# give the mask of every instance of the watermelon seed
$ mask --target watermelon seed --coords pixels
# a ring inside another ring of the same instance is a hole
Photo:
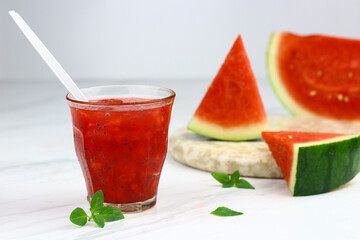
[[[343,99],[343,95],[342,94],[338,94],[337,97],[339,101],[342,101]]]
[[[95,142],[93,138],[91,141],[93,144]]]
[[[92,133],[90,132],[87,134],[92,135]]]
[[[102,175],[100,174],[97,176],[100,178],[102,178]]]
[[[105,130],[104,132],[103,132],[105,136],[106,134]]]
[[[101,127],[97,128],[100,130],[101,130]]]
[[[111,161],[110,166],[114,166],[114,163],[112,162]]]
[[[139,192],[138,195],[139,196],[142,194]]]
[[[314,90],[313,90],[309,92],[309,95],[312,97],[316,95],[318,93]]]
[[[100,124],[99,123],[96,124],[99,128]]]
[[[122,184],[121,188],[124,189],[124,186]]]
[[[106,125],[102,126],[105,128],[108,126]]]
[[[124,143],[124,146],[128,145],[126,144],[128,143]]]
[[[106,171],[106,168],[104,166],[103,171]]]
[[[113,191],[114,191],[114,188],[110,189]]]
[[[345,102],[349,102],[349,97],[347,96],[345,96],[344,99]]]
[[[106,158],[106,154],[104,154],[103,157]]]
[[[94,130],[95,135],[97,132],[97,130]]]
[[[100,146],[98,150],[101,151],[101,147]]]
[[[105,183],[105,180],[102,180],[103,183]]]
[[[144,161],[143,163],[142,161],[142,165],[145,165]]]
[[[106,113],[105,116],[107,117],[111,114],[108,113]]]
[[[94,162],[94,159],[90,159],[90,162]]]

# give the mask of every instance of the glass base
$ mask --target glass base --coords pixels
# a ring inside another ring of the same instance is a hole
[[[140,212],[144,211],[152,207],[156,204],[156,199],[157,201],[156,194],[155,196],[147,200],[140,202],[129,203],[123,204],[105,203],[104,202],[104,206],[110,206],[114,207],[118,209],[122,212],[130,213],[133,212],[133,213]]]

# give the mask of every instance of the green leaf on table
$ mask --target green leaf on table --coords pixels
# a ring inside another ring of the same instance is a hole
[[[84,226],[87,221],[93,220],[99,227],[103,228],[106,221],[110,222],[119,220],[124,218],[123,214],[117,208],[110,206],[103,207],[104,203],[104,198],[102,190],[98,190],[93,196],[90,205],[91,217],[88,216],[85,211],[81,208],[77,208],[73,210],[70,216],[70,221],[75,224],[80,226]]]
[[[97,213],[96,214],[92,214],[92,217],[94,221],[99,227],[103,228],[104,226],[105,225],[103,216]]]
[[[214,172],[210,174],[216,179],[216,180],[222,184],[225,184],[230,183],[229,175],[227,174]]]
[[[214,172],[210,174],[217,180],[217,181],[221,183],[223,188],[229,188],[234,186],[238,188],[255,189],[249,182],[243,179],[240,179],[240,174],[239,170],[236,170],[236,171],[232,173],[230,177],[229,176],[229,175],[224,173],[220,173]]]
[[[239,179],[235,185],[238,188],[251,189],[255,189],[249,182],[244,179]]]
[[[225,182],[222,186],[222,188],[230,188],[234,186],[234,184],[230,182],[226,183]]]
[[[124,217],[120,210],[117,209],[117,208],[110,206],[106,206],[101,209],[100,214],[104,219],[105,220],[109,222],[120,220],[125,218]]]
[[[74,209],[71,214],[70,217],[70,221],[75,224],[80,226],[84,226],[87,222],[88,217],[86,213],[83,209],[78,207],[79,208]]]
[[[103,193],[102,190],[98,190],[93,196],[91,200],[90,207],[91,214],[92,213],[99,213],[103,207],[104,199]]]
[[[238,212],[230,209],[226,207],[218,207],[217,209],[211,212],[211,214],[218,216],[224,217],[231,216],[236,216],[244,214],[242,212]]]
[[[230,180],[232,184],[236,184],[240,177],[240,173],[239,170],[236,170],[231,176]]]

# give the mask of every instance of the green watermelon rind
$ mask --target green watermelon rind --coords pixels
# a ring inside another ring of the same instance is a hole
[[[289,184],[290,191],[292,192],[293,196],[304,196],[325,193],[330,191],[348,182],[355,177],[360,170],[360,136],[343,136],[320,141],[294,144],[294,155]]]
[[[270,39],[268,46],[266,62],[269,79],[272,87],[275,93],[280,101],[291,114],[296,116],[315,117],[321,117],[321,116],[309,111],[296,102],[294,98],[291,97],[289,93],[286,89],[281,78],[278,70],[279,68],[277,64],[278,50],[282,35],[281,31],[277,33],[272,33]]]
[[[268,130],[268,124],[266,118],[264,122],[255,122],[249,125],[241,126],[226,127],[210,122],[203,120],[198,117],[194,116],[190,122],[187,128],[192,131],[198,134],[215,139],[229,141],[239,141],[256,139],[261,138],[261,132]]]

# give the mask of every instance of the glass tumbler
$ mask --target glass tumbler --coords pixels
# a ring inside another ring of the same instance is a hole
[[[173,102],[175,97],[175,92],[169,89],[160,87],[135,85],[116,85],[114,86],[101,86],[81,89],[90,102],[78,101],[69,93],[66,97],[71,111],[76,154],[85,179],[89,202],[96,191],[102,190],[104,194],[104,205],[113,206],[124,212],[139,212],[154,206],[156,202],[158,185],[163,164],[167,153],[168,135],[168,130]]]

